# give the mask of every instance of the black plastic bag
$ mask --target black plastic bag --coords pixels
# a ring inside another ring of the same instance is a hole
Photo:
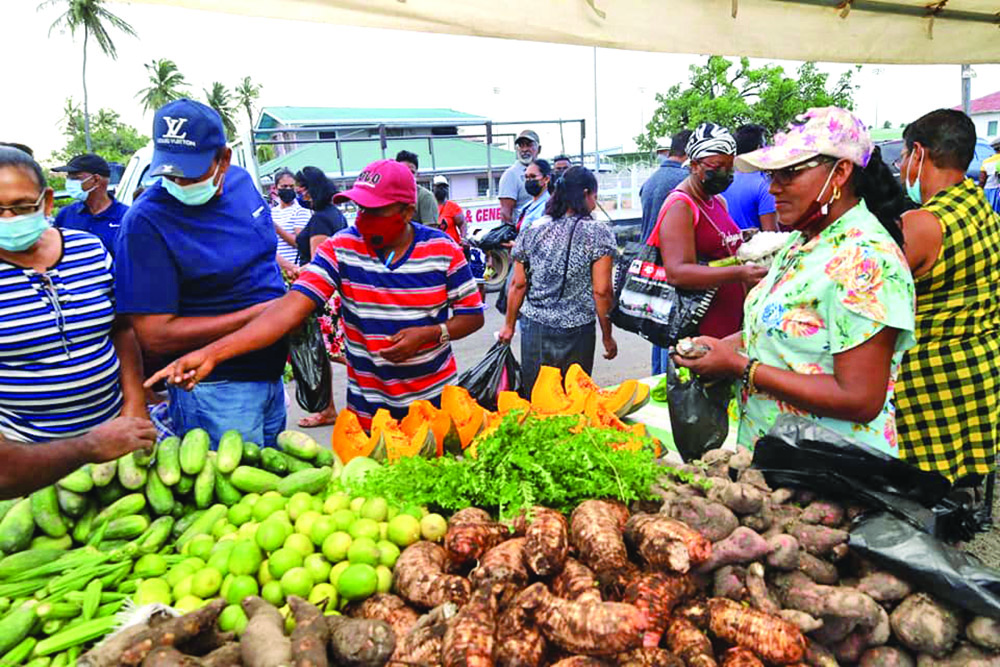
[[[517,236],[517,228],[512,224],[502,223],[485,234],[481,240],[476,243],[478,247],[484,250],[488,250],[500,248],[505,243],[513,242]]]
[[[311,412],[319,412],[329,407],[331,399],[331,385],[332,371],[321,329],[317,317],[312,316],[294,333],[290,336],[290,358],[296,386],[296,401],[302,409]]]
[[[1000,571],[985,566],[973,555],[950,546],[919,530],[906,521],[884,511],[859,518],[850,534],[850,547],[861,555],[911,583],[917,589],[926,591],[946,602],[964,609],[972,614],[1000,618]]]
[[[728,406],[732,396],[732,384],[728,381],[717,381],[708,385],[694,375],[686,382],[682,382],[672,359],[668,359],[666,376],[667,390],[667,400],[673,439],[680,456],[686,462],[698,459],[708,450],[722,446],[728,435],[729,427]]]
[[[497,399],[500,391],[514,391],[520,393],[522,386],[521,368],[509,345],[498,341],[489,350],[479,363],[459,376],[456,384],[467,389],[472,397],[485,409],[492,411],[497,410]]]

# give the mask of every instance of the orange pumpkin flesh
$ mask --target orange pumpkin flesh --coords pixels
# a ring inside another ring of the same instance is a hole
[[[574,412],[581,412],[586,410],[586,402],[591,394],[597,394],[603,407],[617,416],[622,417],[629,413],[636,396],[640,383],[635,380],[627,380],[614,389],[601,389],[583,369],[579,364],[572,364],[567,372],[565,381],[566,393],[572,402]],[[648,387],[646,394],[648,396]]]
[[[564,391],[561,371],[556,367],[542,366],[531,392],[531,406],[538,413],[548,415],[556,415],[569,414],[574,404]]]
[[[374,448],[374,443],[363,430],[356,414],[348,409],[344,409],[338,414],[331,439],[331,445],[333,450],[344,464],[358,456],[369,456]]]
[[[512,411],[517,410],[527,413],[531,408],[530,402],[520,397],[519,393],[512,391],[501,391],[498,396],[497,405],[498,403],[498,413],[503,416]]]
[[[485,410],[471,397],[465,388],[449,385],[444,388],[441,401],[442,407],[442,412],[449,416],[457,430],[460,447],[464,450],[482,429],[485,421]]]

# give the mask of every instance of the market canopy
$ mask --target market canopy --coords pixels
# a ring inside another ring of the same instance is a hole
[[[141,2],[256,16],[371,27],[527,40],[635,50],[860,63],[1000,63],[1000,0],[501,0],[233,0],[133,0]]]

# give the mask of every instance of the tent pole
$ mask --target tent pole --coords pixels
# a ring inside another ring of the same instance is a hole
[[[594,104],[595,116],[594,125],[595,147],[595,172],[599,174],[600,170],[600,153],[598,137],[598,94],[597,71],[597,47],[593,46],[593,67],[594,73],[593,77],[594,85]]]
[[[966,115],[970,115],[971,109],[971,88],[972,70],[970,64],[963,64],[961,67],[961,84],[962,106],[963,111]]]
[[[867,12],[923,18],[933,17],[937,20],[951,20],[967,22],[989,23],[995,25],[1000,25],[1000,14],[956,10],[945,7],[933,13],[929,12],[925,5],[906,5],[886,0],[853,0],[850,6],[852,12]],[[781,2],[802,5],[809,5],[823,7],[831,9],[839,9],[843,4],[842,0],[777,0]]]

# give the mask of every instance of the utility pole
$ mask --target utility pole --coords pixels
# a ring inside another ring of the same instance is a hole
[[[970,64],[963,64],[961,67],[961,79],[962,107],[963,111],[966,115],[970,115],[971,107],[971,80],[974,75]]]
[[[595,113],[594,124],[595,150],[595,172],[599,173],[600,167],[600,153],[598,137],[598,100],[597,67],[597,50],[595,45],[593,48],[593,70],[594,92],[594,109]]]

